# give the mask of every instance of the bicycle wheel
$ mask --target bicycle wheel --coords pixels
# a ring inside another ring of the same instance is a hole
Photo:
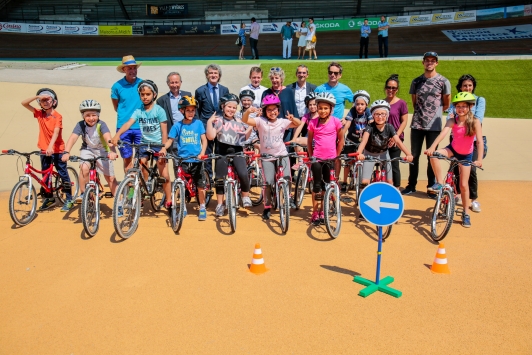
[[[157,177],[153,177],[154,182],[152,189],[153,193],[150,197],[150,201],[152,208],[155,212],[157,212],[161,211],[166,199],[166,195],[163,188],[162,180],[160,182],[159,179],[164,179],[163,178]]]
[[[137,229],[141,210],[141,198],[140,189],[134,187],[135,177],[129,176],[122,181],[117,190],[117,193],[115,197],[113,208],[113,222],[116,233],[122,238],[126,239],[133,235]]]
[[[180,231],[184,217],[185,201],[185,188],[183,183],[174,183],[172,191],[173,196],[172,207],[172,211],[170,221],[172,229],[176,235]]]
[[[298,170],[298,174],[296,178],[296,183],[294,195],[295,197],[296,210],[299,210],[304,198],[305,190],[307,183],[308,177],[308,173],[309,169],[306,165]]]
[[[79,192],[78,175],[75,169],[69,166],[67,168],[68,175],[70,180],[70,184],[65,184],[62,178],[58,175],[54,176],[54,184],[53,184],[56,195],[63,205],[67,200],[65,191],[65,187],[70,186],[72,201],[76,201],[75,200]]]
[[[205,207],[207,208],[211,200],[214,193],[212,189],[212,185],[207,170],[204,170],[204,175],[205,187],[204,191],[205,193]],[[198,190],[196,186],[196,201],[199,206],[200,204],[200,199],[199,201]]]
[[[24,226],[30,223],[36,217],[37,195],[34,186],[32,185],[30,190],[30,183],[26,180],[20,180],[13,188],[9,200],[9,213],[14,223],[20,226]]]
[[[288,184],[285,182],[279,185],[279,205],[280,219],[281,229],[283,233],[287,233],[289,228],[290,220],[290,204],[288,188]]]
[[[231,230],[234,233],[236,230],[236,212],[237,208],[236,201],[236,193],[234,189],[234,185],[232,183],[228,183],[227,185],[226,200],[226,207],[227,205],[229,219]]]
[[[253,206],[259,206],[263,199],[263,182],[262,175],[258,172],[256,167],[252,165],[248,167],[248,175],[250,183],[250,187],[249,196],[251,200]]]
[[[359,202],[360,192],[361,194],[360,187],[360,182],[362,178],[362,166],[360,165],[356,165],[356,168],[353,168],[353,173],[355,196],[355,206],[358,206]]]
[[[88,186],[85,191],[82,202],[81,207],[81,218],[84,229],[87,234],[92,237],[96,234],[99,228],[100,212],[99,199],[96,193],[96,189],[92,186]]]
[[[340,232],[341,228],[341,214],[340,197],[336,188],[327,188],[325,193],[324,200],[324,208],[323,206],[325,220],[325,224],[328,234],[333,238],[337,238]]]
[[[438,195],[433,212],[431,224],[431,236],[434,241],[438,241],[443,240],[449,231],[452,224],[454,215],[455,205],[454,197],[450,190],[444,188]]]

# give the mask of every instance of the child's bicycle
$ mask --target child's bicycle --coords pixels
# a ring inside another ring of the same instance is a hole
[[[255,154],[253,143],[252,145],[245,146],[244,154],[246,154],[246,158],[248,175],[250,183],[250,191],[249,196],[253,206],[257,206],[260,205],[263,199],[263,179],[261,171],[261,167]]]
[[[108,160],[107,157],[102,156],[87,159],[76,156],[71,156],[69,161],[73,162],[84,161],[90,163],[89,174],[89,182],[86,184],[85,189],[81,203],[81,218],[84,229],[87,234],[92,237],[96,234],[99,228],[100,214],[100,201],[103,197],[112,198],[113,196],[111,192],[105,192],[102,184],[101,184],[99,175],[96,166],[98,160]]]
[[[376,182],[387,182],[387,168],[386,170],[387,163],[390,163],[394,161],[398,161],[402,163],[407,163],[412,164],[400,157],[389,159],[379,159],[372,156],[366,155],[364,161],[371,162],[375,162],[374,170],[371,177],[370,184]],[[390,235],[392,230],[392,225],[386,226],[388,227],[383,227],[382,236],[383,241],[387,239]],[[378,234],[378,227],[377,232]],[[357,199],[358,202],[358,196]]]
[[[176,234],[180,231],[184,217],[185,207],[185,203],[190,202],[191,198],[195,197],[198,204],[200,204],[197,187],[194,183],[192,176],[183,170],[182,165],[185,160],[197,160],[197,156],[183,157],[179,157],[169,153],[167,153],[167,158],[174,160],[174,168],[177,169],[177,179],[173,182],[171,190],[172,192],[172,211],[170,217],[170,222],[172,229]],[[205,169],[204,171],[205,189],[205,206],[207,207],[212,197],[213,193],[208,173]],[[201,157],[206,158],[209,156],[206,155]]]
[[[296,206],[296,210],[299,210],[302,204],[307,186],[308,188],[308,193],[312,195],[313,182],[313,178],[311,168],[311,162],[306,151],[296,153],[300,158],[297,174],[295,181],[294,202]],[[290,143],[290,146],[296,146],[301,147],[306,149],[306,147],[295,143]]]
[[[164,202],[166,197],[162,185],[166,182],[165,178],[159,176],[157,164],[154,158],[160,155],[149,149],[152,147],[163,147],[163,145],[157,144],[131,144],[123,141],[119,141],[118,146],[127,145],[135,149],[135,157],[133,161],[133,167],[127,171],[126,175],[118,187],[113,206],[113,222],[116,233],[123,238],[128,238],[137,230],[142,205],[141,201],[146,198],[150,199],[151,205],[154,211],[160,211]],[[150,155],[148,166],[142,163],[139,157],[139,147],[147,147]],[[142,169],[148,171],[148,179],[145,181]]]
[[[29,224],[36,217],[37,195],[32,178],[42,186],[44,193],[51,194],[55,193],[57,198],[64,204],[66,200],[65,188],[70,188],[73,201],[76,197],[79,189],[78,183],[78,175],[74,168],[67,167],[70,180],[70,184],[66,186],[61,177],[54,168],[53,160],[48,169],[41,171],[36,169],[32,166],[31,155],[44,155],[44,152],[39,151],[35,151],[28,153],[22,153],[12,149],[8,150],[2,150],[3,155],[18,155],[26,158],[24,175],[20,176],[18,181],[13,188],[9,200],[9,211],[11,218],[15,224],[22,226]],[[44,175],[41,180],[35,173]]]
[[[287,233],[290,221],[290,196],[289,191],[290,185],[290,181],[285,179],[283,161],[284,158],[289,158],[297,155],[293,153],[281,156],[275,156],[268,154],[262,154],[255,156],[263,160],[270,159],[276,159],[276,165],[275,182],[272,187],[270,200],[272,201],[272,209],[274,210],[279,206],[280,218],[280,222],[282,233]]]
[[[444,239],[450,230],[453,220],[455,212],[455,201],[454,197],[456,193],[456,178],[454,172],[459,165],[464,163],[474,165],[472,161],[464,160],[459,160],[453,157],[451,159],[436,152],[429,158],[433,158],[447,160],[450,164],[446,177],[445,182],[441,189],[437,192],[436,202],[433,210],[431,224],[431,238],[435,241],[440,241]],[[481,167],[475,166],[482,170],[484,170]]]
[[[363,162],[355,159],[342,160],[342,167],[345,169],[349,169],[348,176],[347,186],[347,190],[355,190],[355,206],[358,206],[360,193],[360,185],[362,173],[362,168]],[[346,141],[344,146],[357,146],[357,144],[347,141]],[[354,153],[351,153],[347,155],[350,157],[354,157],[358,154]]]

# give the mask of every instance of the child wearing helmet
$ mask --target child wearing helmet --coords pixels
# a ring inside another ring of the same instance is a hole
[[[198,217],[198,221],[204,221],[207,217],[205,202],[205,190],[206,182],[204,178],[204,165],[200,157],[204,155],[207,147],[207,141],[205,129],[202,121],[196,118],[197,101],[192,97],[188,96],[184,96],[180,99],[178,108],[183,116],[183,120],[175,123],[170,130],[168,139],[165,144],[165,147],[161,149],[160,153],[165,154],[168,149],[173,146],[175,140],[177,151],[177,156],[184,158],[194,156],[199,160],[190,159],[183,162],[182,167],[184,171],[191,175],[194,182],[198,190],[198,197],[200,205]],[[185,217],[187,212],[185,204]]]
[[[317,109],[317,105],[315,100],[316,96],[315,92],[310,92],[305,98],[305,104],[308,110],[308,112],[300,119],[301,123],[297,128],[294,133],[293,138],[291,142],[306,146],[307,144],[308,126],[308,122],[313,119],[318,117]],[[300,151],[303,149],[297,146],[296,151]]]
[[[349,111],[346,117],[345,117],[344,132],[346,132],[346,141],[352,144],[345,146],[342,152],[344,154],[352,153],[357,151],[359,145],[362,140],[363,133],[367,125],[373,121],[370,111],[368,107],[370,100],[370,94],[364,90],[359,90],[354,93],[353,100],[353,106]],[[341,187],[341,192],[347,192],[347,182],[349,171],[348,169],[344,169],[343,180]]]
[[[386,121],[389,117],[390,107],[389,103],[384,100],[376,100],[371,106],[370,110],[373,120],[366,128],[363,134],[362,139],[357,151],[359,160],[365,160],[365,156],[372,156],[376,158],[384,160],[390,158],[388,151],[391,138],[395,143],[406,155],[406,160],[411,162],[413,158],[411,152],[402,142],[399,138],[394,127]],[[365,185],[369,184],[375,162],[364,162],[362,172],[362,179],[361,183]],[[387,162],[386,166],[387,178],[388,183],[393,184],[393,174],[391,164]]]
[[[336,100],[333,95],[327,92],[321,92],[316,95],[318,117],[311,120],[308,124],[308,139],[307,148],[309,157],[313,157],[324,160],[333,159],[340,155],[344,144],[344,136],[341,121],[332,115],[336,102]],[[323,199],[322,190],[322,184],[330,182],[330,170],[335,168],[332,164],[319,162],[314,162],[311,166],[314,179],[312,198],[313,210],[311,221],[314,226],[324,222],[324,214],[319,202]]]
[[[275,156],[284,156],[288,154],[283,138],[286,130],[300,126],[301,121],[288,112],[285,119],[278,119],[281,103],[279,99],[276,95],[266,95],[262,101],[262,109],[251,107],[244,113],[243,122],[257,128],[261,138],[260,143],[260,153],[269,154]],[[264,209],[262,217],[265,220],[269,220],[271,213],[271,188],[275,181],[275,174],[277,170],[276,164],[277,160],[271,160],[261,159],[263,179],[265,181],[264,200]],[[291,181],[290,165],[290,161],[287,156],[282,159],[283,172],[284,176],[287,181]],[[260,117],[250,117],[254,114]],[[263,113],[263,117],[259,116]]]
[[[150,80],[142,80],[138,86],[138,92],[143,105],[139,108],[135,110],[131,118],[125,122],[112,139],[112,144],[116,146],[121,135],[137,122],[139,123],[142,135],[141,140],[141,144],[165,145],[168,135],[166,113],[163,108],[155,103],[158,93],[158,89],[155,83]],[[165,159],[159,159],[156,155],[154,158],[157,162],[157,166],[161,177],[165,179],[163,186],[166,197],[166,208],[171,207],[171,200],[170,179]],[[146,164],[151,153],[146,145],[139,149],[139,153],[141,161]],[[151,146],[150,151],[159,152],[162,148]],[[145,179],[148,179],[148,172],[144,169],[142,169]]]
[[[255,95],[252,90],[248,89],[244,89],[239,94],[241,109],[236,112],[235,116],[238,120],[242,120],[244,112],[252,106],[255,99]],[[259,146],[258,142],[259,138],[255,129],[252,129],[249,137],[244,143],[246,147],[253,144],[254,148],[258,150]],[[251,116],[254,117],[254,115]]]
[[[452,100],[456,113],[454,118],[447,120],[447,123],[430,148],[425,151],[426,155],[431,156],[436,152],[447,157],[454,157],[459,160],[464,160],[471,161],[473,156],[473,146],[476,140],[478,155],[478,159],[473,163],[478,167],[482,167],[482,162],[484,149],[482,137],[482,130],[480,120],[473,115],[472,108],[475,105],[476,99],[474,95],[468,92],[459,92]],[[471,168],[470,164],[465,163],[459,165],[460,171],[460,187],[463,207],[462,226],[469,228],[471,225],[470,217],[468,212],[470,206],[468,182]],[[435,174],[436,182],[432,189],[437,192],[442,188],[443,178],[440,164],[437,159],[429,159]],[[453,135],[453,140],[447,147],[437,150],[437,146],[445,137],[451,130]]]
[[[206,131],[207,139],[212,140],[217,139],[215,148],[215,153],[222,156],[242,152],[244,147],[245,142],[249,137],[251,133],[251,129],[235,116],[239,102],[239,98],[233,94],[226,94],[220,98],[220,106],[222,110],[222,117],[216,115],[216,111],[207,122],[206,127]],[[215,169],[215,186],[217,197],[217,204],[215,212],[216,216],[221,218],[225,213],[224,195],[225,191],[224,182],[228,171],[227,159],[223,157],[216,160]],[[253,206],[249,197],[250,185],[249,178],[247,172],[247,165],[245,157],[235,157],[233,160],[234,167],[240,180],[243,207],[247,208]]]
[[[64,142],[62,138],[62,116],[55,109],[58,105],[58,98],[56,94],[52,89],[47,88],[43,88],[38,90],[36,95],[22,101],[21,104],[27,109],[32,112],[39,125],[38,147],[43,153],[40,157],[42,170],[48,169],[53,162],[64,183],[70,186],[70,180],[67,169],[67,164],[61,160],[64,150]],[[43,201],[40,210],[44,210],[49,208],[55,204],[55,200],[52,193],[47,194],[41,186],[41,194]],[[73,199],[70,188],[65,188],[66,202],[60,211],[65,212],[71,209],[73,205]],[[40,107],[40,110],[30,104],[36,100]]]
[[[107,124],[100,119],[101,105],[95,100],[88,99],[81,102],[79,109],[81,114],[82,120],[77,123],[65,146],[65,151],[62,157],[62,162],[68,162],[70,155],[70,151],[80,136],[82,140],[82,144],[80,150],[80,157],[86,159],[95,158],[101,156],[106,156],[113,161],[118,157],[114,145],[111,149],[107,143],[111,138],[111,134]],[[98,160],[96,164],[98,171],[104,175],[105,179],[108,183],[111,192],[115,197],[118,186],[115,176],[112,162],[107,160]],[[79,185],[81,194],[77,197],[77,203],[82,201],[86,185],[89,181],[89,174],[90,164],[81,160],[79,168],[80,172],[79,177]]]

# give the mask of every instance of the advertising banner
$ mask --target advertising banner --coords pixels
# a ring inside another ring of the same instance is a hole
[[[27,24],[26,31],[27,33],[36,34],[44,34],[45,32],[44,28],[44,24]]]
[[[432,24],[432,14],[427,14],[423,15],[414,15],[410,17],[409,26],[421,26],[428,25]]]
[[[529,24],[525,25],[519,25],[512,28],[504,27],[482,28],[478,29],[456,30],[446,30],[442,31],[446,36],[454,42],[467,41],[482,41],[499,40],[522,39],[528,39],[532,38],[532,25]]]
[[[472,10],[468,11],[463,11],[455,12],[454,18],[454,22],[473,22],[477,20],[476,15],[477,11],[475,10]]]
[[[173,16],[183,16],[188,14],[188,4],[169,4],[167,5],[146,5],[146,15],[156,17]]]
[[[63,28],[63,34],[68,35],[80,35],[81,33],[81,26],[73,25],[65,25]]]
[[[132,25],[132,35],[144,35],[144,26],[142,25]]]
[[[409,26],[410,20],[410,16],[393,16],[388,18],[388,22],[391,28],[392,27],[396,27]]]
[[[109,35],[113,36],[126,35],[132,35],[132,26],[116,26],[102,25],[100,26],[99,27],[99,35]]]
[[[0,22],[0,32],[24,33],[25,33],[27,29],[27,25],[23,23],[16,23]]]
[[[240,28],[241,24],[239,23],[234,23],[232,24],[224,24],[220,25],[220,33],[223,35],[233,34],[234,35],[238,35]],[[251,25],[251,23],[247,24],[245,24],[246,28],[245,27],[246,33],[247,34],[249,34]]]
[[[277,22],[275,23],[260,23],[260,33],[280,33],[281,27],[287,23],[285,22]]]
[[[181,26],[167,25],[144,25],[143,28],[143,34],[146,35],[180,35],[181,33]]]
[[[181,26],[182,32],[181,34],[186,35],[207,34],[220,34],[220,25],[218,24],[216,25],[187,25]]]
[[[95,25],[82,25],[81,27],[80,25],[81,31],[80,35],[98,35],[99,33],[99,26]]]
[[[65,26],[61,25],[51,25],[45,24],[44,27],[45,34],[63,34],[63,31]]]
[[[523,5],[519,5],[521,6],[514,6],[506,7],[506,18],[522,17],[524,14],[525,6]]]
[[[432,14],[432,24],[438,24],[453,23],[454,21],[455,13],[453,12],[448,12],[446,13],[438,13]]]
[[[480,10],[476,10],[476,18],[478,21],[489,20],[501,19],[504,18],[505,12],[505,8],[500,7],[502,8],[488,9]]]
[[[532,5],[525,5],[524,8],[524,16],[531,16],[532,14]]]
[[[316,26],[318,32],[322,31],[343,30],[359,30],[363,24],[364,18],[358,18],[356,19],[349,19],[331,20],[327,20],[315,21]],[[380,18],[376,17],[368,18],[368,23],[371,28],[377,28]]]

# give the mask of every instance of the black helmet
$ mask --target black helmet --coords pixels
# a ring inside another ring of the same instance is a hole
[[[197,102],[194,97],[187,96],[183,96],[180,100],[178,106],[179,104],[179,109],[183,108],[184,109],[185,107],[192,106],[197,107]]]
[[[228,93],[230,94],[222,95],[224,96],[220,97],[219,104],[220,102],[220,107],[222,107],[226,104],[225,103],[232,101],[236,101],[238,105],[240,102],[239,98],[234,94]]]
[[[138,88],[138,92],[140,95],[141,90],[143,87],[147,87],[151,89],[154,94],[154,96],[153,100],[155,100],[157,98],[158,94],[158,90],[157,86],[153,81],[149,80],[143,80],[139,83]]]
[[[242,90],[239,95],[240,100],[242,100],[243,97],[251,97],[253,101],[254,99],[255,101],[255,95],[253,91],[248,89],[244,89],[246,90]]]
[[[38,90],[36,95],[40,95],[42,93],[47,94],[51,94],[50,96],[52,97],[55,102],[54,102],[52,106],[54,109],[57,108],[58,104],[58,98],[56,92],[49,88],[42,88]]]

